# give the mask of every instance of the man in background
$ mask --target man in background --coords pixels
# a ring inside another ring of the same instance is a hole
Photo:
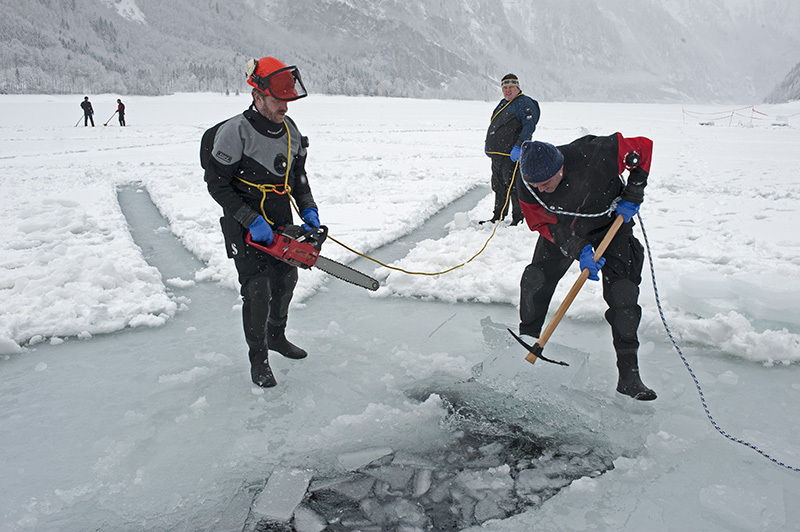
[[[126,125],[125,120],[125,107],[124,103],[122,103],[121,99],[117,99],[118,106],[117,110],[119,122],[120,126],[124,127]]]
[[[90,120],[93,128],[95,125],[93,119],[93,115],[94,113],[93,108],[88,96],[85,96],[84,101],[80,105],[83,110],[84,114],[84,124],[86,128]]]
[[[510,73],[502,78],[501,85],[503,97],[494,110],[486,136],[485,151],[491,159],[492,176],[491,185],[495,195],[494,211],[491,219],[479,223],[489,222],[494,223],[504,218],[508,211],[507,198],[512,207],[512,226],[522,222],[523,216],[515,188],[509,190],[520,153],[522,142],[531,139],[540,117],[540,109],[537,101],[521,93],[518,77]]]

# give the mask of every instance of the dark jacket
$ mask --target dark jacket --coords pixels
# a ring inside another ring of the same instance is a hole
[[[92,115],[93,113],[92,103],[87,100],[83,100],[80,105],[84,111],[84,115]]]
[[[492,118],[486,135],[485,152],[509,153],[514,146],[521,146],[524,141],[530,140],[540,117],[540,109],[537,101],[521,93],[510,102],[504,99],[499,102],[492,114]]]
[[[125,107],[124,103],[120,102],[118,105],[118,109],[117,110],[120,116],[123,116],[125,112]]]
[[[538,232],[558,246],[564,255],[577,259],[583,247],[596,237],[604,235],[615,218],[611,215],[596,217],[581,217],[564,214],[556,214],[544,208],[536,199],[531,191],[552,210],[588,214],[600,213],[608,209],[616,197],[637,203],[643,202],[652,154],[652,141],[644,137],[624,138],[620,133],[602,137],[590,135],[578,139],[568,144],[557,147],[564,157],[563,180],[552,193],[540,192],[531,186],[530,191],[523,179],[517,180],[517,190],[524,215],[530,230]],[[640,159],[638,167],[632,169],[625,186],[620,176],[626,168],[625,158],[632,151],[638,152]]]
[[[246,229],[261,215],[272,222],[274,227],[291,224],[293,220],[289,196],[282,191],[286,179],[288,162],[288,186],[300,212],[311,207],[316,207],[304,168],[307,152],[302,136],[293,121],[288,117],[280,124],[269,121],[254,109],[249,109],[242,114],[235,116],[220,126],[216,133],[211,157],[205,173],[205,179],[210,194],[222,207],[226,215],[234,218]],[[275,191],[265,186],[261,190],[257,185],[276,185]],[[291,152],[287,158],[288,147]]]

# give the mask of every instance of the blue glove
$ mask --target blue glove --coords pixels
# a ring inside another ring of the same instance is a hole
[[[594,251],[591,245],[587,244],[581,252],[579,261],[581,270],[588,269],[590,273],[588,278],[591,280],[598,281],[599,279],[598,273],[599,271],[605,263],[606,258],[600,258],[596,263],[594,260]]]
[[[518,146],[514,146],[511,151],[510,154],[510,158],[512,162],[516,162],[519,160],[521,152],[521,148]]]
[[[629,222],[631,218],[637,214],[640,208],[641,204],[639,203],[635,203],[623,200],[620,200],[616,208],[616,213],[622,215],[625,223]]]
[[[320,222],[317,208],[312,207],[304,210],[300,213],[301,217],[306,223],[302,224],[302,228],[306,231],[309,231],[313,228],[318,230],[320,226]]]
[[[265,242],[267,246],[272,243],[274,238],[272,229],[269,223],[265,220],[263,216],[259,215],[255,221],[248,228],[250,232],[252,240],[258,242]]]

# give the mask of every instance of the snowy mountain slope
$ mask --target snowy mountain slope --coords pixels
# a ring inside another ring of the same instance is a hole
[[[179,91],[234,91],[246,89],[242,72],[245,59],[270,54],[300,65],[310,90],[319,93],[478,99],[497,98],[496,80],[510,70],[521,76],[525,90],[543,99],[589,101],[749,101],[762,99],[798,59],[800,44],[795,29],[800,23],[800,4],[786,0],[736,1],[643,0],[632,5],[614,0],[542,0],[532,3],[519,0],[427,0],[419,2],[347,0],[227,0],[176,0],[167,3],[154,0],[38,0],[22,3],[1,0],[0,13],[0,93],[83,93],[161,94]]]
[[[773,90],[768,96],[766,101],[770,103],[783,103],[795,100],[800,100],[800,64],[799,62]]]

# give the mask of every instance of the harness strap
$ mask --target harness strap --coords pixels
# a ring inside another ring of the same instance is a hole
[[[274,224],[267,216],[264,209],[264,204],[268,193],[272,192],[279,195],[287,195],[294,205],[294,202],[291,193],[291,188],[288,184],[289,173],[291,168],[291,134],[288,126],[285,120],[283,122],[287,135],[288,144],[287,151],[287,165],[284,184],[258,184],[250,182],[240,177],[235,176],[238,180],[261,191],[262,197],[260,204],[261,214],[270,225]]]
[[[490,125],[503,111],[510,104],[516,99],[524,93],[520,92],[519,94],[509,101],[500,109],[493,115],[490,121]],[[493,155],[510,156],[510,153],[494,152],[485,152],[489,155]]]

